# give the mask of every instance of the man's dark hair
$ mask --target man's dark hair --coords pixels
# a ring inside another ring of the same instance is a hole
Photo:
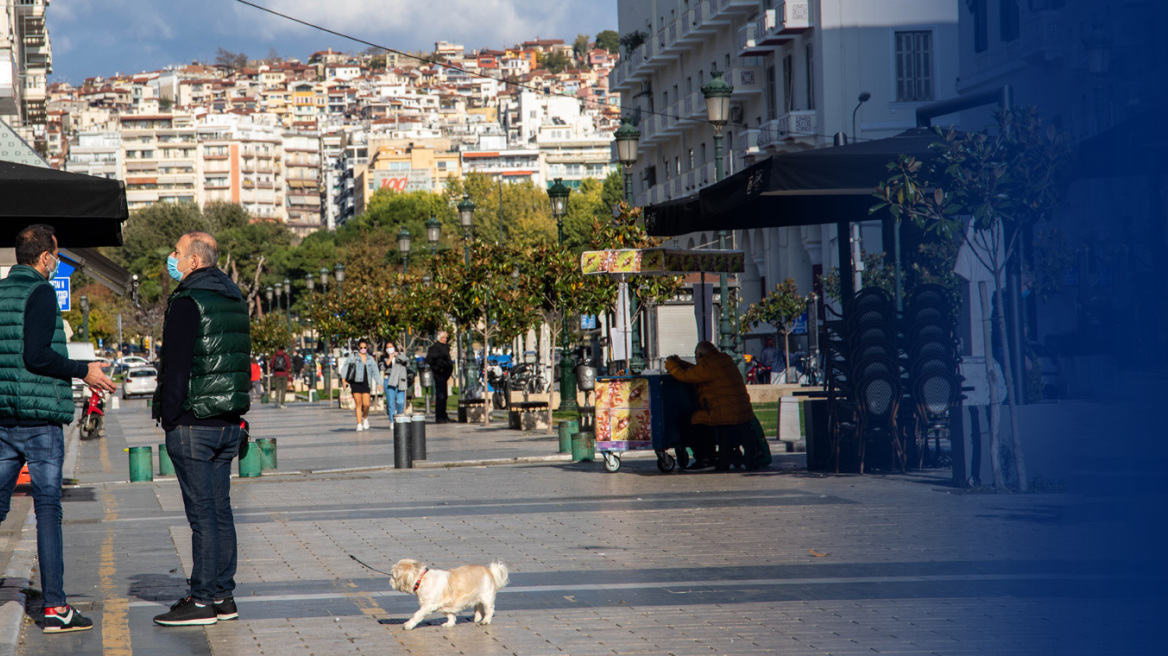
[[[23,265],[33,266],[41,254],[54,251],[54,239],[55,229],[51,226],[43,224],[33,224],[20,231],[16,237],[15,248],[17,263]]]

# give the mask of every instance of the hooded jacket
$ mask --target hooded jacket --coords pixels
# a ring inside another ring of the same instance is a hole
[[[196,420],[219,418],[233,422],[250,408],[250,325],[246,304],[238,287],[219,268],[209,267],[189,273],[168,299],[168,310],[163,335],[163,356],[158,388],[155,393],[155,405],[164,429],[170,430],[177,424],[202,423],[183,421],[188,416]],[[193,350],[190,350],[190,328],[194,327]]]
[[[702,425],[736,425],[751,422],[754,418],[751,401],[741,374],[732,357],[725,353],[715,351],[700,357],[695,365],[689,365],[683,361],[667,360],[665,364],[669,374],[678,380],[695,384],[700,408],[693,414],[692,423]]]

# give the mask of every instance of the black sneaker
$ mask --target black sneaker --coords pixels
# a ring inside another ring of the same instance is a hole
[[[232,597],[228,597],[220,601],[213,602],[213,607],[218,621],[234,620],[238,618],[238,614],[236,605]]]
[[[217,623],[217,614],[212,604],[201,604],[189,596],[176,602],[168,612],[153,618],[155,623],[165,626],[178,626],[209,625]]]
[[[44,622],[43,633],[61,633],[87,630],[92,629],[93,625],[92,621],[82,615],[70,606],[66,605],[53,608],[46,608],[44,612]]]

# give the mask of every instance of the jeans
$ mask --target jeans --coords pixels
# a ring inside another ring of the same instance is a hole
[[[385,387],[386,410],[391,424],[394,420],[395,414],[403,414],[405,409],[406,392],[395,388]]]
[[[0,427],[0,523],[6,518],[10,508],[12,493],[22,466],[28,464],[37,523],[37,544],[41,583],[45,607],[64,606],[66,601],[63,585],[63,547],[61,494],[64,441],[62,428],[59,424],[33,427]]]
[[[240,447],[241,429],[237,426],[223,428],[196,426],[180,426],[166,433],[166,444],[181,490],[186,514],[192,530],[192,551],[193,561],[190,580],[190,596],[199,602],[209,603],[232,595],[237,562],[235,530],[229,495],[231,464]]]

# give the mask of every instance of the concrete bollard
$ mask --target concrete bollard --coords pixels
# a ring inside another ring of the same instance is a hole
[[[153,480],[153,460],[152,447],[148,446],[139,446],[126,449],[129,455],[129,473],[131,482],[147,482]]]
[[[410,441],[410,447],[411,467],[413,461],[421,460],[425,461],[427,457],[426,450],[426,418],[424,414],[414,414],[411,422]]]
[[[165,444],[163,443],[158,445],[159,475],[162,476],[171,476],[175,475],[173,463],[169,455]]]

